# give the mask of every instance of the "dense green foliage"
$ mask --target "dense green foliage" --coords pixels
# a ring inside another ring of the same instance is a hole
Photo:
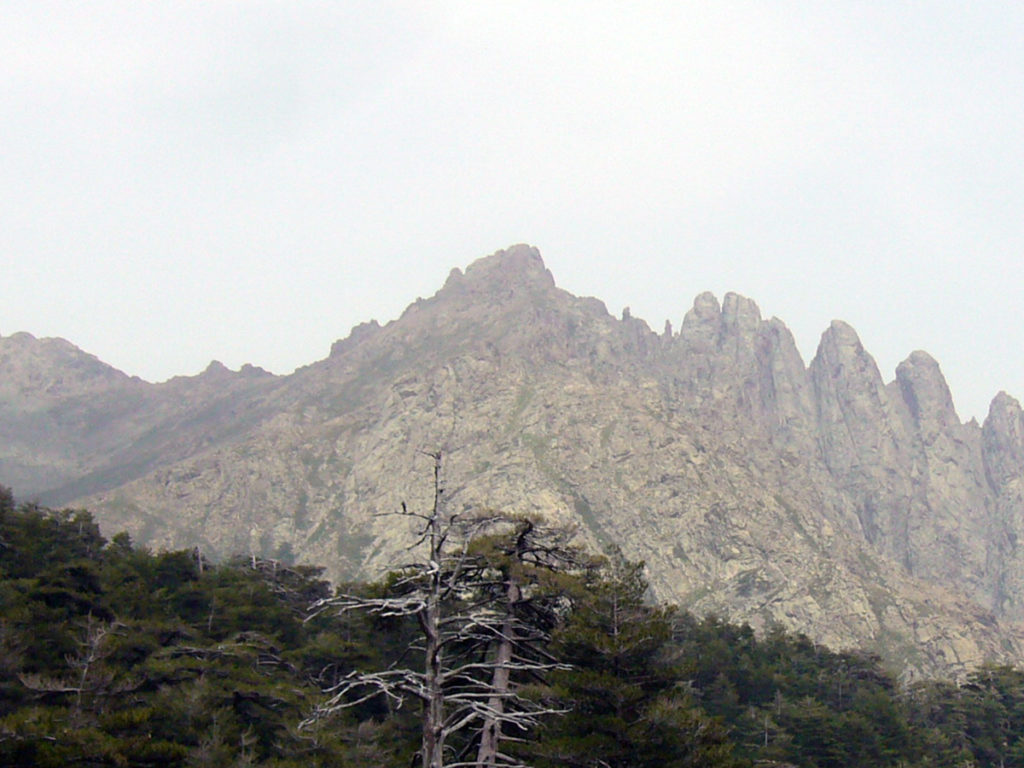
[[[8,498],[0,508],[0,765],[38,766],[87,765],[319,765],[359,764],[358,753],[386,725],[358,728],[357,713],[306,733],[295,727],[321,697],[321,690],[339,670],[356,663],[380,663],[378,647],[357,626],[321,621],[303,622],[306,605],[328,592],[316,569],[281,568],[265,561],[241,560],[213,568],[189,551],[154,554],[133,547],[123,534],[106,543],[86,512],[53,513],[28,506],[15,509]]]
[[[373,670],[413,660],[399,658],[416,629],[402,618],[322,615],[306,620],[308,605],[330,593],[318,569],[247,558],[213,566],[191,551],[154,553],[135,547],[124,533],[107,542],[88,513],[20,506],[0,487],[0,765],[165,766],[408,766],[418,745],[418,714],[410,705],[397,710],[384,696],[370,699],[305,728],[298,727],[329,695],[323,692],[354,669]],[[775,630],[763,635],[715,618],[702,619],[649,605],[641,568],[612,557],[607,566],[564,577],[561,617],[543,651],[569,667],[516,682],[523,694],[561,712],[521,738],[514,750],[524,762],[538,766],[801,766],[1024,766],[1024,672],[1006,667],[984,667],[958,683],[937,681],[903,685],[871,654],[829,651],[801,636]],[[382,594],[386,585],[347,585],[366,594]]]
[[[729,766],[734,764],[724,728],[697,708],[693,695],[678,685],[680,669],[670,653],[673,613],[650,606],[643,600],[647,589],[641,567],[613,557],[606,569],[584,575],[573,609],[553,637],[552,652],[572,667],[550,674],[545,693],[564,706],[567,713],[545,723],[536,740],[525,749],[537,766],[585,768],[590,766],[637,767]]]

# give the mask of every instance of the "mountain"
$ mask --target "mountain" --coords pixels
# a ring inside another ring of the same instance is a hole
[[[699,295],[678,329],[657,333],[627,311],[615,319],[597,299],[576,297],[558,288],[535,248],[516,246],[452,271],[441,290],[384,326],[367,322],[333,345],[329,357],[281,378],[248,366],[234,373],[215,363],[202,374],[153,385],[126,376],[60,340],[36,340],[24,333],[0,339],[0,481],[46,503],[83,505],[94,511],[108,532],[127,529],[137,541],[159,547],[199,546],[211,557],[245,551],[324,564],[335,579],[376,575],[398,560],[411,535],[401,518],[380,514],[429,502],[429,450],[443,449],[447,503],[457,510],[487,507],[537,513],[578,526],[580,539],[594,546],[617,544],[629,558],[645,560],[654,595],[701,613],[715,612],[762,628],[777,622],[833,647],[871,646],[899,667],[925,673],[969,668],[987,659],[1024,662],[1024,416],[1017,401],[1001,392],[983,425],[960,422],[938,364],[925,352],[913,352],[887,384],[852,328],[836,320],[824,331],[815,357],[805,366],[786,326],[740,295]]]

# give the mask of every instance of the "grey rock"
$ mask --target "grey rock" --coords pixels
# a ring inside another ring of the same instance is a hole
[[[66,343],[17,335],[0,341],[0,480],[20,495],[93,508],[108,534],[127,528],[137,541],[158,547],[201,547],[208,555],[293,552],[340,578],[378,576],[398,560],[411,534],[402,519],[380,513],[430,502],[429,461],[422,451],[443,449],[447,502],[459,511],[489,507],[539,514],[576,525],[580,542],[595,548],[615,543],[631,558],[644,560],[655,595],[701,613],[713,611],[762,629],[776,622],[835,647],[868,646],[911,674],[959,671],[988,660],[1024,661],[1020,624],[1024,612],[1024,417],[1015,399],[999,394],[984,425],[960,424],[938,364],[923,351],[911,354],[888,384],[850,326],[833,321],[808,367],[800,357],[789,329],[777,318],[764,320],[755,302],[737,295],[698,295],[676,334],[668,322],[660,335],[627,311],[615,319],[598,299],[576,297],[558,288],[536,249],[521,244],[452,271],[437,295],[416,301],[393,323],[364,323],[332,346],[329,357],[279,378],[249,366],[235,373],[215,363],[202,374],[153,385],[126,376]]]

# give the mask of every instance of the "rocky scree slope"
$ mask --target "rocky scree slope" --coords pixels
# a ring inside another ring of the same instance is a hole
[[[429,463],[422,450],[444,449],[448,504],[459,510],[489,507],[540,514],[577,525],[581,539],[592,545],[617,544],[628,557],[645,560],[656,597],[763,627],[775,621],[834,647],[872,646],[898,666],[919,672],[954,671],[991,659],[1024,661],[1024,559],[1017,540],[1024,528],[1024,418],[1017,400],[1001,393],[983,426],[959,422],[938,364],[924,352],[913,352],[887,384],[850,326],[833,321],[807,367],[782,321],[762,318],[754,302],[734,294],[698,296],[678,331],[655,332],[627,312],[614,319],[600,301],[559,290],[535,249],[518,245],[451,273],[443,288],[386,325],[364,324],[333,346],[329,357],[281,378],[250,368],[234,374],[214,364],[205,374],[156,385],[130,379],[61,341],[0,338],[0,427],[13,437],[0,450],[0,481],[47,501],[81,504],[95,511],[108,531],[127,528],[138,541],[165,547],[199,546],[211,556],[248,552],[325,564],[334,579],[374,576],[398,560],[411,536],[404,519],[377,514],[430,501]]]

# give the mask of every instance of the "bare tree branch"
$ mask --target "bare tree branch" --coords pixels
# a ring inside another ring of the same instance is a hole
[[[498,749],[505,728],[521,733],[536,725],[542,717],[563,713],[519,697],[515,680],[538,680],[551,670],[568,669],[544,650],[550,628],[558,619],[558,598],[545,596],[538,574],[576,568],[581,559],[567,546],[568,534],[537,525],[533,520],[487,511],[472,515],[448,514],[445,509],[440,452],[432,452],[434,493],[430,512],[411,512],[405,503],[393,514],[418,521],[413,546],[422,556],[400,567],[382,596],[343,594],[317,600],[310,607],[307,620],[328,612],[343,615],[357,611],[390,618],[414,617],[420,632],[402,656],[415,652],[423,658],[419,671],[397,666],[378,672],[352,671],[324,691],[329,696],[300,726],[307,727],[330,714],[383,696],[400,707],[408,697],[419,701],[424,709],[420,757],[423,768],[458,768],[462,766],[501,766],[529,768]],[[460,734],[461,754],[452,758],[449,739]],[[477,760],[466,761],[465,754],[476,747]]]

